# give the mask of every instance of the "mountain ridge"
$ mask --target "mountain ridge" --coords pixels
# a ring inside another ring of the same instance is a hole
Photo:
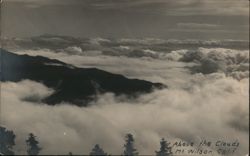
[[[3,49],[1,50],[2,56],[2,68],[2,74],[1,81],[5,82],[8,81],[18,82],[24,79],[29,79],[38,82],[42,83],[48,87],[53,89],[56,91],[42,101],[50,105],[55,105],[64,102],[68,102],[78,106],[87,106],[90,101],[94,100],[97,95],[102,93],[111,92],[118,96],[121,95],[125,95],[129,97],[135,97],[141,93],[148,93],[154,90],[155,88],[158,89],[166,88],[166,85],[159,83],[153,83],[148,81],[136,79],[129,79],[122,75],[110,73],[106,71],[95,68],[79,68],[54,59],[51,59],[41,56],[18,55],[7,51]]]

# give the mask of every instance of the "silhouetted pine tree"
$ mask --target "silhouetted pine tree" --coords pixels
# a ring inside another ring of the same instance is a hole
[[[90,153],[90,156],[107,156],[107,152],[106,154],[103,149],[99,147],[99,146],[97,143]]]
[[[137,150],[134,148],[134,139],[132,134],[127,134],[126,137],[126,144],[124,146],[125,149],[123,154],[126,156],[137,156],[138,154]]]
[[[10,131],[5,128],[0,126],[0,153],[4,155],[14,155],[14,151],[13,153],[12,148],[15,144],[15,137],[16,137],[14,133],[12,132],[14,131]]]
[[[26,141],[27,147],[28,145],[27,154],[30,155],[38,155],[42,148],[40,146],[39,148],[39,143],[36,139],[36,135],[35,137],[31,132],[29,135],[29,137]]]
[[[171,144],[166,141],[165,140],[163,137],[160,143],[160,151],[156,151],[156,156],[172,156],[172,149],[169,145]]]

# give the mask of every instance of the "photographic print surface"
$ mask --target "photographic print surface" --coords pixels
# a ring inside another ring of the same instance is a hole
[[[249,152],[249,0],[244,0],[2,0],[1,5],[1,88],[0,119],[0,155],[124,155],[128,156],[141,155],[172,156],[246,156]]]

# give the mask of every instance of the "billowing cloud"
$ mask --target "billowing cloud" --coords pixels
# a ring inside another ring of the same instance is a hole
[[[183,55],[182,60],[184,61],[191,62],[195,61],[200,63],[200,67],[199,65],[198,68],[194,68],[195,72],[200,72],[208,74],[208,73],[221,72],[228,74],[226,75],[234,76],[238,79],[247,78],[249,77],[249,54],[247,50],[243,50],[243,51],[239,50],[235,50],[220,48],[208,48],[210,49],[204,48],[199,48],[198,50],[194,51],[189,51]]]
[[[248,131],[249,127],[248,122],[249,118],[248,105],[248,79],[244,79],[240,81],[227,77],[223,74],[211,74],[206,76],[201,74],[196,74],[192,78],[183,89],[172,89],[156,91],[150,94],[142,95],[135,101],[122,101],[110,94],[100,95],[99,99],[87,108],[81,108],[67,104],[55,106],[48,106],[42,103],[22,101],[22,99],[33,94],[38,95],[41,97],[50,94],[51,90],[36,82],[28,81],[23,81],[19,83],[6,82],[2,84],[2,121],[9,129],[13,129],[17,135],[16,146],[15,148],[18,154],[24,154],[26,148],[24,142],[26,137],[29,132],[33,132],[38,138],[43,149],[42,154],[66,154],[70,151],[76,154],[88,154],[93,145],[98,143],[108,152],[114,154],[121,154],[124,141],[124,135],[129,132],[134,134],[136,141],[136,146],[141,154],[153,154],[155,150],[159,148],[159,141],[162,136],[173,142],[177,140],[200,142],[201,139],[233,141],[238,140],[240,144],[237,154],[242,155],[248,153]]]
[[[79,47],[70,47],[60,50],[56,53],[48,49],[32,50],[26,50],[16,51],[17,54],[26,54],[34,56],[39,55],[60,60],[67,63],[80,67],[97,67],[111,72],[123,74],[130,77],[137,77],[153,81],[164,81],[173,84],[173,82],[170,82],[173,73],[170,73],[173,71],[180,76],[190,73],[186,68],[192,69],[193,72],[209,73],[218,72],[222,72],[229,76],[232,76],[238,79],[247,78],[249,73],[249,54],[248,50],[240,50],[224,48],[208,48],[186,49],[174,50],[168,51],[162,50],[156,51],[150,49],[157,48],[159,43],[164,45],[166,41],[157,40],[155,48],[154,45],[148,46],[147,42],[128,40],[131,42],[125,42],[129,46],[118,46],[103,48],[97,47],[96,50],[83,50]],[[213,46],[214,45],[222,45],[225,44],[218,41],[196,41],[201,45]],[[182,42],[185,43],[196,44],[196,42],[186,41]],[[144,46],[138,47],[138,43]],[[168,70],[173,68],[176,70]],[[157,71],[157,75],[153,73]],[[173,81],[177,79],[173,77]]]

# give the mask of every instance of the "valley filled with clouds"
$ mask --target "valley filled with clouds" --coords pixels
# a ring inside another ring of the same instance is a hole
[[[0,124],[9,130],[13,130],[16,136],[15,154],[26,154],[27,147],[25,141],[29,133],[33,133],[38,139],[42,149],[40,154],[55,155],[61,155],[70,153],[77,154],[88,154],[95,144],[99,144],[108,154],[119,155],[123,153],[126,133],[132,133],[135,139],[135,146],[141,155],[153,155],[160,146],[160,140],[164,137],[168,142],[182,141],[187,143],[194,142],[194,148],[199,150],[198,144],[203,140],[228,142],[239,142],[239,147],[232,153],[220,154],[215,144],[205,149],[213,151],[213,156],[239,156],[249,154],[249,0],[114,0],[2,0],[1,7],[1,92]]]
[[[37,135],[43,149],[41,154],[66,154],[71,151],[75,154],[87,154],[95,144],[100,144],[106,152],[113,154],[122,154],[125,133],[132,133],[136,141],[135,146],[141,154],[153,154],[159,147],[159,141],[163,137],[170,141],[180,140],[188,142],[193,141],[197,143],[204,139],[210,140],[239,141],[240,145],[236,152],[238,156],[248,154],[249,139],[249,110],[249,50],[246,41],[222,40],[176,40],[150,39],[115,39],[93,38],[89,39],[69,38],[58,36],[42,36],[31,39],[6,39],[5,48],[13,53],[21,55],[40,56],[56,59],[73,66],[84,68],[95,67],[112,73],[121,74],[127,77],[162,83],[168,86],[167,88],[140,95],[134,99],[126,99],[126,96],[116,96],[112,93],[99,94],[96,100],[91,102],[88,107],[78,107],[66,102],[53,106],[43,103],[42,99],[56,91],[41,83],[25,79],[18,82],[2,82],[1,122],[8,128],[13,130],[17,134],[15,151],[21,154],[25,153],[24,139],[30,131]],[[217,150],[214,146],[210,150]]]

